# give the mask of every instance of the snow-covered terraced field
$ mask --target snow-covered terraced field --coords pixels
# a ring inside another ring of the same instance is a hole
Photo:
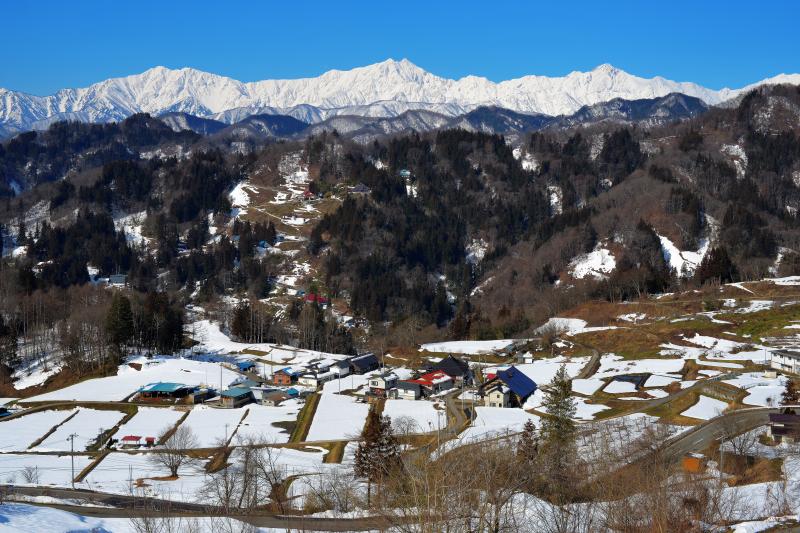
[[[45,455],[29,454],[1,454],[0,459],[0,483],[24,485],[47,485],[67,487],[71,485],[72,479],[71,457],[67,455],[55,455],[49,454]],[[93,459],[84,455],[76,455],[74,458],[76,477]],[[25,468],[35,468],[38,482],[30,482],[25,480]],[[0,522],[0,531],[2,531],[2,522]]]
[[[191,412],[181,425],[190,427],[198,440],[201,448],[208,448],[217,446],[225,439],[226,435],[230,439],[247,409],[246,407],[231,409],[215,408],[203,405],[192,407]]]
[[[42,411],[26,415],[7,421],[0,421],[0,451],[4,452],[15,451],[24,451],[33,443],[42,437],[55,426],[61,423],[74,413],[75,409],[69,410],[54,410]]]
[[[43,442],[36,446],[35,451],[71,451],[71,443],[67,438],[74,433],[74,451],[84,451],[89,446],[94,443],[100,434],[112,428],[126,415],[119,411],[80,408],[75,416],[59,426],[57,430],[47,437]]]
[[[253,404],[247,406],[248,414],[240,424],[236,433],[236,439],[251,440],[267,443],[286,443],[290,435],[287,431],[274,425],[274,423],[295,421],[303,404],[296,400],[289,400],[276,407],[265,406]]]
[[[322,393],[306,441],[348,440],[357,438],[362,430],[370,407],[364,403],[357,403],[355,397],[330,393]]]
[[[119,438],[129,435],[134,435],[144,437],[159,437],[169,428],[173,428],[185,413],[171,408],[139,407],[136,415],[130,420],[119,428],[115,437]]]

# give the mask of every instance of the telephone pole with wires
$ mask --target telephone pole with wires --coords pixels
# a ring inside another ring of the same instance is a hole
[[[75,479],[74,456],[74,439],[79,436],[75,433],[68,435],[68,439],[71,444],[71,456],[70,454],[71,462],[71,485],[74,490],[75,488]]]

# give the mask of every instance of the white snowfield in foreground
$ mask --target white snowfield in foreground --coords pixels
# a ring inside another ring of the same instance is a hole
[[[114,437],[118,439],[129,435],[144,437],[159,437],[168,428],[174,427],[175,425],[185,413],[171,408],[143,407],[138,407],[138,412],[133,418],[119,428]]]
[[[70,486],[72,481],[71,456],[65,455],[2,454],[0,458],[0,483],[4,483],[19,485],[37,485]],[[76,475],[89,465],[93,459],[87,456],[76,455],[74,459]],[[22,475],[26,468],[37,468],[36,473],[38,477],[38,483],[28,483]]]
[[[181,358],[163,357],[155,357],[151,359],[140,357],[130,362],[143,364],[141,371],[124,364],[119,366],[117,375],[88,380],[51,392],[26,399],[31,402],[64,400],[87,401],[121,401],[147,384],[158,382],[172,382],[184,384],[188,386],[210,385],[216,387],[220,387],[220,377],[225,388],[239,375],[225,368],[221,369],[219,364]]]
[[[696,404],[681,413],[681,415],[702,420],[708,420],[719,415],[728,407],[728,403],[702,395],[700,395]]]

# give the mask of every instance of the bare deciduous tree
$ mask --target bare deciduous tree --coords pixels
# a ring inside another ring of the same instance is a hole
[[[165,437],[172,428],[167,428],[162,433],[163,445],[150,454],[150,459],[153,464],[166,468],[170,472],[170,476],[176,477],[181,467],[195,464],[197,460],[191,456],[190,451],[199,447],[199,442],[196,436],[190,427],[182,424],[177,427],[174,432]]]

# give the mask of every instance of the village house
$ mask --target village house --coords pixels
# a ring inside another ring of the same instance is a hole
[[[414,379],[409,380],[405,380],[406,383],[417,384],[420,388],[422,396],[431,396],[452,388],[454,384],[454,380],[444,372],[440,370],[426,373]]]
[[[488,407],[500,407],[505,408],[510,406],[511,394],[509,387],[503,383],[498,381],[489,386],[484,389],[484,405]]]
[[[355,357],[350,360],[350,366],[352,373],[361,375],[379,368],[380,364],[376,356],[371,353],[367,353]]]
[[[254,398],[250,389],[246,387],[235,387],[224,391],[220,394],[221,400],[221,405],[226,408],[237,408],[252,402]]]
[[[371,395],[378,397],[386,397],[389,390],[395,387],[398,381],[398,376],[392,372],[386,372],[381,375],[370,377],[368,384],[369,384],[369,391]]]
[[[428,371],[435,371],[440,370],[444,372],[448,375],[453,378],[456,387],[472,384],[473,378],[473,374],[468,363],[452,355],[451,354],[439,361],[428,366]]]
[[[785,409],[780,413],[769,413],[769,434],[776,442],[791,444],[800,439],[800,416],[792,409]]]
[[[271,406],[276,407],[280,405],[285,400],[289,399],[289,395],[281,391],[271,391],[261,397],[260,404],[266,406]]]
[[[297,382],[298,378],[298,373],[290,367],[285,367],[287,368],[280,369],[274,372],[272,376],[272,383],[275,385],[284,386],[288,386],[293,384]]]
[[[331,381],[337,377],[336,373],[332,371],[322,373],[310,372],[303,374],[299,377],[298,383],[304,386],[316,388],[329,381]]]
[[[774,369],[797,374],[800,373],[800,352],[787,350],[777,350],[772,353],[770,366]]]
[[[512,366],[506,369],[498,371],[485,382],[481,388],[481,393],[484,398],[484,404],[487,406],[500,407],[517,407],[522,406],[529,397],[536,391],[537,387],[536,383],[518,369]]]
[[[422,394],[422,389],[420,384],[402,380],[397,382],[396,387],[390,391],[390,397],[397,399],[410,400],[417,400],[421,398]]]

